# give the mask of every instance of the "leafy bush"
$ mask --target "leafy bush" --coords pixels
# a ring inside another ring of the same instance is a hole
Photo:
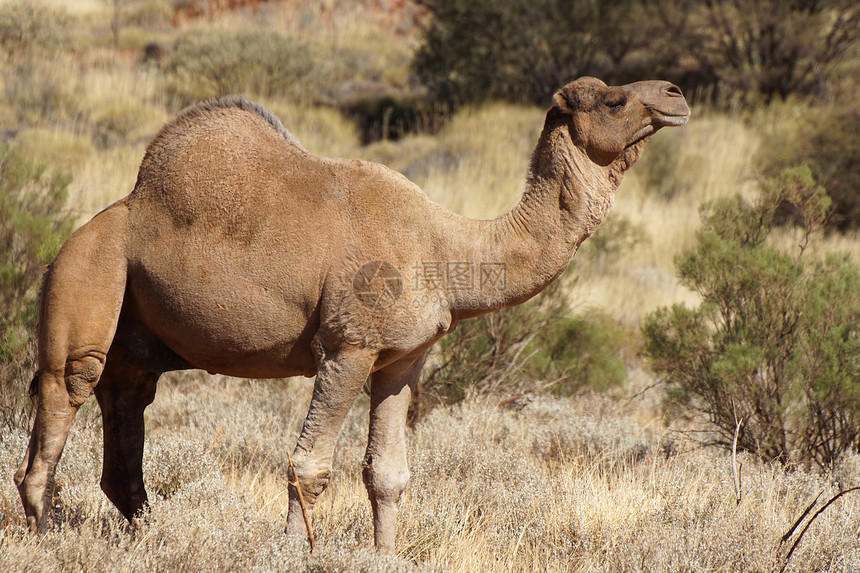
[[[860,126],[860,110],[853,102],[849,105],[821,108],[805,108],[792,122],[781,122],[777,133],[771,134],[761,152],[761,162],[765,173],[775,175],[788,166],[800,164],[809,164],[817,180],[826,187],[833,202],[833,208],[826,223],[827,230],[847,231],[860,228]],[[791,212],[785,208],[780,211],[781,218],[791,220]]]
[[[45,265],[53,259],[72,228],[72,221],[61,217],[65,204],[70,177],[63,173],[48,176],[44,166],[34,164],[14,148],[6,146],[0,149],[0,308],[5,309],[0,321],[0,416],[0,422],[8,427],[21,423],[26,419],[23,408],[25,382],[29,382],[35,360],[33,340],[37,320],[39,284]]]
[[[610,83],[622,83],[656,76],[675,81],[687,91],[698,91],[715,99],[736,93],[749,103],[797,94],[806,95],[820,92],[839,65],[849,59],[860,34],[860,7],[852,0],[795,1],[775,0],[681,0],[598,2],[586,0],[493,0],[479,3],[470,0],[424,0],[434,14],[412,65],[435,99],[456,105],[495,98],[545,104],[555,89],[581,75],[594,75]]]
[[[324,101],[341,68],[338,64],[321,55],[308,43],[286,34],[273,30],[250,30],[213,30],[190,32],[181,37],[168,57],[163,60],[161,65],[166,77],[166,92],[182,106],[203,99],[237,93],[250,93],[260,96],[282,96],[297,104],[306,104]]]
[[[623,330],[606,317],[595,315],[569,316],[566,281],[561,278],[527,303],[464,321],[455,332],[442,339],[424,371],[420,394],[413,405],[413,419],[420,418],[436,405],[460,402],[468,396],[496,394],[507,397],[517,392],[550,389],[556,394],[571,395],[586,387],[601,390],[623,383],[626,378],[626,370],[622,355]]]
[[[703,415],[714,431],[713,444],[731,445],[738,418],[744,421],[738,436],[738,446],[769,460],[814,462],[823,467],[832,467],[840,456],[860,448],[860,269],[846,257],[829,254],[821,259],[814,258],[807,247],[810,234],[822,227],[830,202],[823,188],[815,183],[808,168],[790,168],[764,186],[759,203],[751,204],[739,197],[704,204],[702,211],[704,227],[695,246],[675,259],[681,282],[702,296],[701,306],[691,309],[681,305],[661,309],[645,318],[645,351],[655,371],[666,378],[669,413]],[[776,211],[784,200],[795,205],[804,231],[799,253],[793,255],[768,245],[767,238],[776,223]]]
[[[579,76],[596,75],[609,80],[622,79],[631,64],[628,56],[647,41],[647,35],[635,30],[641,10],[635,0],[608,2],[545,0],[497,0],[486,2],[467,0],[435,0],[427,3],[434,14],[412,65],[418,76],[428,86],[434,99],[454,106],[489,99],[546,104],[556,89]]]

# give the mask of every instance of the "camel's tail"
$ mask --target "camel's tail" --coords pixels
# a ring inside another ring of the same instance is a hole
[[[38,385],[40,373],[39,371],[36,371],[29,385],[28,394],[31,399],[35,399],[38,393]]]

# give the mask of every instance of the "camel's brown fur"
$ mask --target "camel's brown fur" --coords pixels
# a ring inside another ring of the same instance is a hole
[[[95,391],[104,419],[104,465],[101,488],[129,520],[147,501],[141,468],[145,408],[154,398],[157,379],[164,371],[193,368],[245,377],[316,376],[313,399],[294,454],[297,475],[310,510],[328,483],[334,445],[346,412],[366,380],[371,377],[371,417],[364,476],[373,509],[377,548],[393,551],[397,504],[408,479],[404,426],[407,407],[427,349],[463,319],[526,301],[555,279],[606,215],[623,172],[637,160],[647,137],[664,125],[683,125],[690,112],[678,88],[664,82],[641,82],[615,88],[585,77],[557,91],[533,156],[522,201],[509,214],[492,221],[470,220],[442,209],[406,178],[378,164],[322,158],[309,154],[272,114],[244,99],[230,98],[191,107],[164,128],[147,149],[134,191],[93,218],[68,240],[45,277],[41,306],[37,411],[28,451],[15,477],[31,530],[42,530],[50,507],[54,472],[76,410]],[[302,536],[304,525],[295,491],[291,491],[287,530]]]

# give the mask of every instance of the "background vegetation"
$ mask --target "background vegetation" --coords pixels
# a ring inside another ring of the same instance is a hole
[[[813,462],[829,470],[845,452],[857,451],[860,434],[860,334],[860,268],[842,255],[826,254],[817,261],[806,251],[811,235],[822,228],[831,203],[823,188],[815,184],[807,167],[784,170],[780,177],[767,182],[754,206],[737,196],[705,204],[702,211],[704,224],[695,245],[677,256],[676,263],[681,281],[701,295],[702,303],[693,310],[681,304],[659,310],[644,320],[645,350],[656,372],[666,375],[673,409],[703,414],[719,431],[712,439],[728,447],[733,443],[768,460]],[[802,224],[799,246],[789,252],[765,243],[775,224],[775,213],[784,202],[794,206]]]
[[[858,322],[858,222],[858,5],[847,1],[748,0],[664,2],[393,0],[315,1],[93,0],[0,0],[0,299],[4,308],[0,392],[0,475],[11,475],[25,448],[30,420],[26,391],[34,366],[35,302],[42,270],[71,230],[131,189],[146,145],[165,121],[191,101],[238,91],[267,106],[313,153],[378,160],[406,174],[440,204],[471,217],[495,217],[515,205],[551,92],[576,75],[594,74],[612,83],[658,77],[678,81],[695,110],[689,126],[659,133],[621,186],[611,216],[583,246],[564,279],[527,305],[468,322],[433,351],[409,434],[412,481],[403,503],[396,558],[381,561],[371,552],[370,510],[359,473],[367,427],[367,397],[359,396],[341,435],[332,485],[321,499],[316,524],[320,550],[312,555],[281,537],[286,504],[286,454],[296,439],[311,394],[308,380],[247,381],[189,372],[165,377],[148,415],[144,474],[152,499],[152,512],[131,532],[100,491],[101,414],[91,400],[79,414],[59,469],[54,528],[43,538],[26,537],[17,494],[9,479],[0,480],[0,570],[231,570],[676,571],[757,570],[842,571],[860,568],[859,496],[846,494],[815,519],[789,560],[786,533],[812,501],[858,484]],[[739,419],[740,490],[733,483],[731,457],[721,445],[731,444]]]

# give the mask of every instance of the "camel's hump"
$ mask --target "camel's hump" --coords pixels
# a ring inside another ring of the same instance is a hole
[[[224,168],[239,166],[243,148],[247,151],[257,145],[262,149],[273,144],[277,147],[282,147],[276,142],[282,142],[285,146],[306,154],[306,150],[273,113],[259,104],[247,100],[244,96],[233,95],[200,102],[184,109],[161,129],[148,146],[140,166],[135,190],[139,191],[147,183],[167,183],[165,171],[173,169],[181,170],[183,166],[188,170],[194,169],[194,164],[211,162]],[[228,153],[233,157],[226,157]]]
[[[197,132],[203,125],[223,123],[225,119],[225,111],[228,118],[231,111],[247,112],[262,120],[261,124],[269,127],[283,138],[286,143],[305,151],[300,142],[283,125],[279,118],[261,105],[250,101],[240,95],[232,95],[219,98],[210,99],[190,106],[181,111],[177,116],[162,128],[148,146],[141,166],[142,170],[154,161],[154,157],[161,154],[163,150],[172,148],[172,143],[186,135]]]
[[[300,143],[284,126],[278,117],[261,105],[250,101],[241,95],[232,95],[219,98],[214,98],[194,104],[184,109],[170,122],[164,126],[155,139],[156,141],[163,136],[168,135],[178,127],[186,126],[205,119],[213,113],[222,110],[236,109],[256,114],[266,121],[272,128],[279,133],[291,144],[301,147]]]

